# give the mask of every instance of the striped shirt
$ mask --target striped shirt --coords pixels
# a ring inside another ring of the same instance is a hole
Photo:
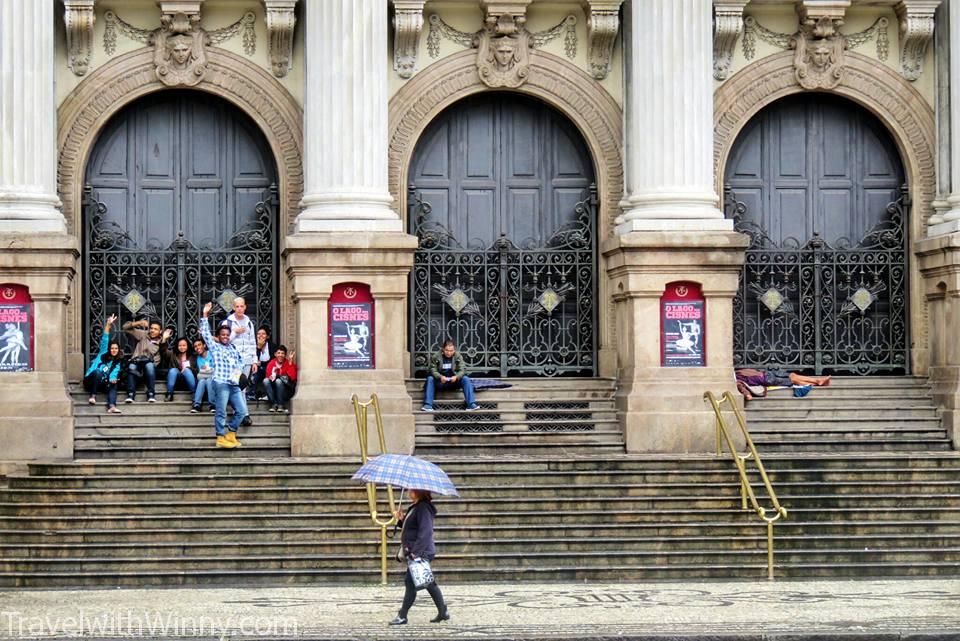
[[[208,319],[201,316],[199,325],[201,335],[208,348],[208,353],[212,363],[213,371],[213,380],[220,383],[237,384],[237,380],[233,378],[234,374],[244,370],[244,360],[237,348],[232,344],[223,345],[211,335]]]

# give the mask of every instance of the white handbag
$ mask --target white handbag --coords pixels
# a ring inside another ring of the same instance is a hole
[[[433,584],[435,580],[429,561],[421,556],[420,558],[407,560],[407,567],[414,585],[417,590],[423,589]]]

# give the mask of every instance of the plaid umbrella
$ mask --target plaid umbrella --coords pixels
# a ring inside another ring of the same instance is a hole
[[[410,455],[382,454],[369,460],[352,476],[353,480],[412,489],[426,490],[441,495],[460,496],[446,473],[436,465],[425,460]]]

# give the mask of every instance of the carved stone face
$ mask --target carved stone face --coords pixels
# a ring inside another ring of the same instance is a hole
[[[177,66],[184,67],[189,61],[192,56],[192,48],[191,44],[188,40],[180,38],[174,38],[170,50],[172,59]]]
[[[823,42],[819,42],[810,54],[811,61],[815,68],[822,71],[828,67],[831,62],[832,51],[830,46]]]
[[[501,38],[496,44],[494,50],[494,57],[498,70],[502,71],[506,71],[512,68],[516,61],[516,42],[510,38]]]

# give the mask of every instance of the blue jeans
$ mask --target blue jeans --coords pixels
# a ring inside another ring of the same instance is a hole
[[[439,383],[432,375],[428,375],[426,380],[424,394],[424,405],[432,407],[437,389],[441,391],[457,389],[462,387],[466,406],[469,407],[475,404],[475,395],[472,382],[468,376],[464,376],[455,382]]]
[[[170,368],[167,373],[167,394],[172,396],[178,378],[182,378],[186,383],[191,394],[192,395],[195,391],[197,385],[195,376],[192,370],[188,368],[183,370],[181,370],[174,368]]]
[[[85,377],[83,383],[88,394],[94,396],[96,392],[102,389],[106,390],[108,407],[115,406],[117,399],[117,381],[109,381],[100,370],[95,370],[89,376]]]
[[[199,406],[203,400],[204,392],[207,392],[208,403],[213,406],[215,405],[215,396],[212,378],[204,378],[197,382],[193,399],[193,405]]]
[[[264,379],[263,384],[264,388],[269,401],[270,405],[278,405],[284,408],[288,401],[293,395],[295,388],[288,386],[279,380],[272,381]]]
[[[136,376],[142,373],[145,378],[145,382],[148,398],[152,398],[155,396],[156,364],[151,360],[142,363],[130,362],[128,368],[127,389],[127,393],[130,398],[134,398],[136,389]]]
[[[234,407],[234,414],[229,425],[229,430],[236,433],[245,415],[245,405],[243,397],[243,392],[238,385],[213,381],[212,386],[215,398],[215,427],[217,436],[224,436],[226,432],[225,426],[226,422],[226,411],[228,403]]]

